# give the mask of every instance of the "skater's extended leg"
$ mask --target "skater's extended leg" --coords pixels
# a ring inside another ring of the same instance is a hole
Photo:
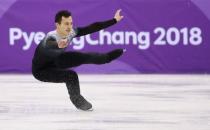
[[[111,51],[107,53],[96,53],[92,52],[90,53],[72,52],[66,52],[62,54],[58,57],[57,58],[55,62],[56,66],[60,68],[68,68],[78,66],[84,64],[103,64],[108,63],[115,59],[119,57],[123,54],[123,49],[117,49],[112,51]]]

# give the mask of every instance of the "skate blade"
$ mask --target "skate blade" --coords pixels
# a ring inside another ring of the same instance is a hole
[[[81,111],[85,111],[90,112],[94,110],[93,108],[86,110],[81,109],[77,108],[77,109]]]

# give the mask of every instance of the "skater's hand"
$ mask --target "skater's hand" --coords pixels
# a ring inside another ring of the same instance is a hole
[[[124,16],[120,15],[121,9],[118,9],[116,12],[114,17],[116,20],[118,22],[122,20]]]
[[[61,39],[58,43],[58,47],[60,48],[64,48],[68,46],[68,40],[66,39]]]

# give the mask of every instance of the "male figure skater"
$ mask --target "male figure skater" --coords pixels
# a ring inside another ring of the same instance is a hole
[[[81,95],[78,76],[76,72],[72,70],[69,70],[69,68],[77,66],[84,64],[106,64],[119,57],[123,54],[123,49],[116,49],[107,53],[98,53],[94,52],[88,53],[84,53],[72,51],[65,51],[65,50],[74,37],[77,37],[96,32],[102,29],[106,28],[115,24],[123,19],[123,16],[119,15],[121,10],[117,10],[113,19],[101,22],[96,22],[88,26],[84,27],[73,28],[73,22],[72,17],[70,12],[66,10],[62,10],[56,13],[55,20],[56,30],[49,32],[47,35],[40,43],[37,47],[32,61],[32,73],[35,78],[41,81],[46,82],[62,83],[66,83],[67,89],[70,96],[70,99],[76,108],[83,110],[92,110],[92,105]]]

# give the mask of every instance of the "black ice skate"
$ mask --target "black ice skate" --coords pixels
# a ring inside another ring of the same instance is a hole
[[[93,109],[92,108],[92,104],[87,101],[83,96],[79,95],[77,96],[71,96],[70,98],[72,102],[75,106],[76,108],[81,110],[88,111],[92,111]]]

